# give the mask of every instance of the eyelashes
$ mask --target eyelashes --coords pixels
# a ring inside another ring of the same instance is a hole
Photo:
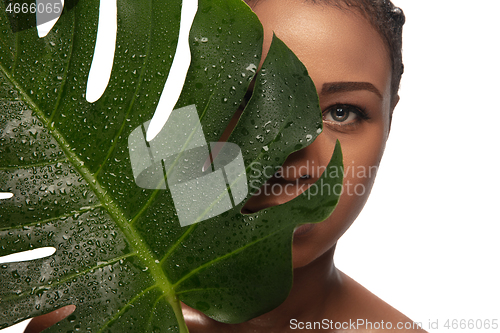
[[[370,118],[364,109],[350,104],[336,104],[329,107],[323,112],[323,119],[325,123],[335,128],[348,129],[354,129],[364,121],[369,120]]]
[[[336,131],[343,132],[351,131],[356,129],[365,121],[370,121],[371,117],[365,108],[351,104],[345,103],[337,103],[328,107],[322,112],[324,124]],[[250,84],[250,85],[238,109],[241,112],[247,105],[253,93],[254,84]]]

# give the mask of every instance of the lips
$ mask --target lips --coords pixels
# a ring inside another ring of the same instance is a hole
[[[241,209],[241,213],[244,215],[250,215],[254,213],[254,212],[244,207]]]
[[[245,215],[248,215],[256,213],[260,211],[271,207],[280,205],[282,203],[267,203],[266,205],[255,207],[248,205],[248,201],[247,204],[241,209],[241,213]],[[251,197],[250,201],[252,199]]]
[[[296,228],[294,232],[294,237],[298,237],[302,236],[306,234],[310,231],[315,227],[315,224],[305,224]]]

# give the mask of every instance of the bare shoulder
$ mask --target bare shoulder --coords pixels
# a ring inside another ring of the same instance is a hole
[[[337,292],[337,300],[333,301],[330,311],[341,315],[343,327],[341,328],[346,332],[352,331],[361,332],[369,332],[373,331],[380,332],[388,331],[425,333],[426,331],[419,327],[419,323],[415,323],[402,313],[375,295],[360,284],[345,274],[340,272],[343,283],[343,288]],[[346,326],[345,322],[351,324]]]

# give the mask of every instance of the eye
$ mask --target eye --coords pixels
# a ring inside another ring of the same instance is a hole
[[[357,123],[361,118],[366,119],[365,113],[359,108],[355,106],[347,104],[337,104],[331,107],[329,107],[323,114],[324,121],[328,121],[340,125],[347,125]]]

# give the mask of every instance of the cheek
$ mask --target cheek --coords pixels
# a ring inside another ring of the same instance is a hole
[[[344,154],[344,182],[343,191],[338,206],[330,218],[340,225],[341,234],[336,237],[337,239],[351,224],[359,214],[366,202],[370,194],[385,146],[385,138],[384,131],[382,129],[377,135],[373,135],[368,139],[359,142],[356,140],[345,142],[342,147]]]
[[[320,256],[337,243],[342,234],[347,230],[362,210],[370,194],[382,155],[384,150],[387,137],[384,126],[373,126],[362,135],[352,135],[339,138],[344,156],[344,180],[343,191],[337,207],[329,218],[315,226],[307,237],[294,240],[293,249],[293,256],[294,268],[305,266]],[[336,138],[331,138],[335,142]]]
[[[363,205],[367,198],[371,190],[384,151],[387,138],[387,132],[385,126],[374,126],[368,131],[360,137],[344,140],[340,140],[342,146],[344,158],[344,192],[341,198],[348,197],[352,201]]]

